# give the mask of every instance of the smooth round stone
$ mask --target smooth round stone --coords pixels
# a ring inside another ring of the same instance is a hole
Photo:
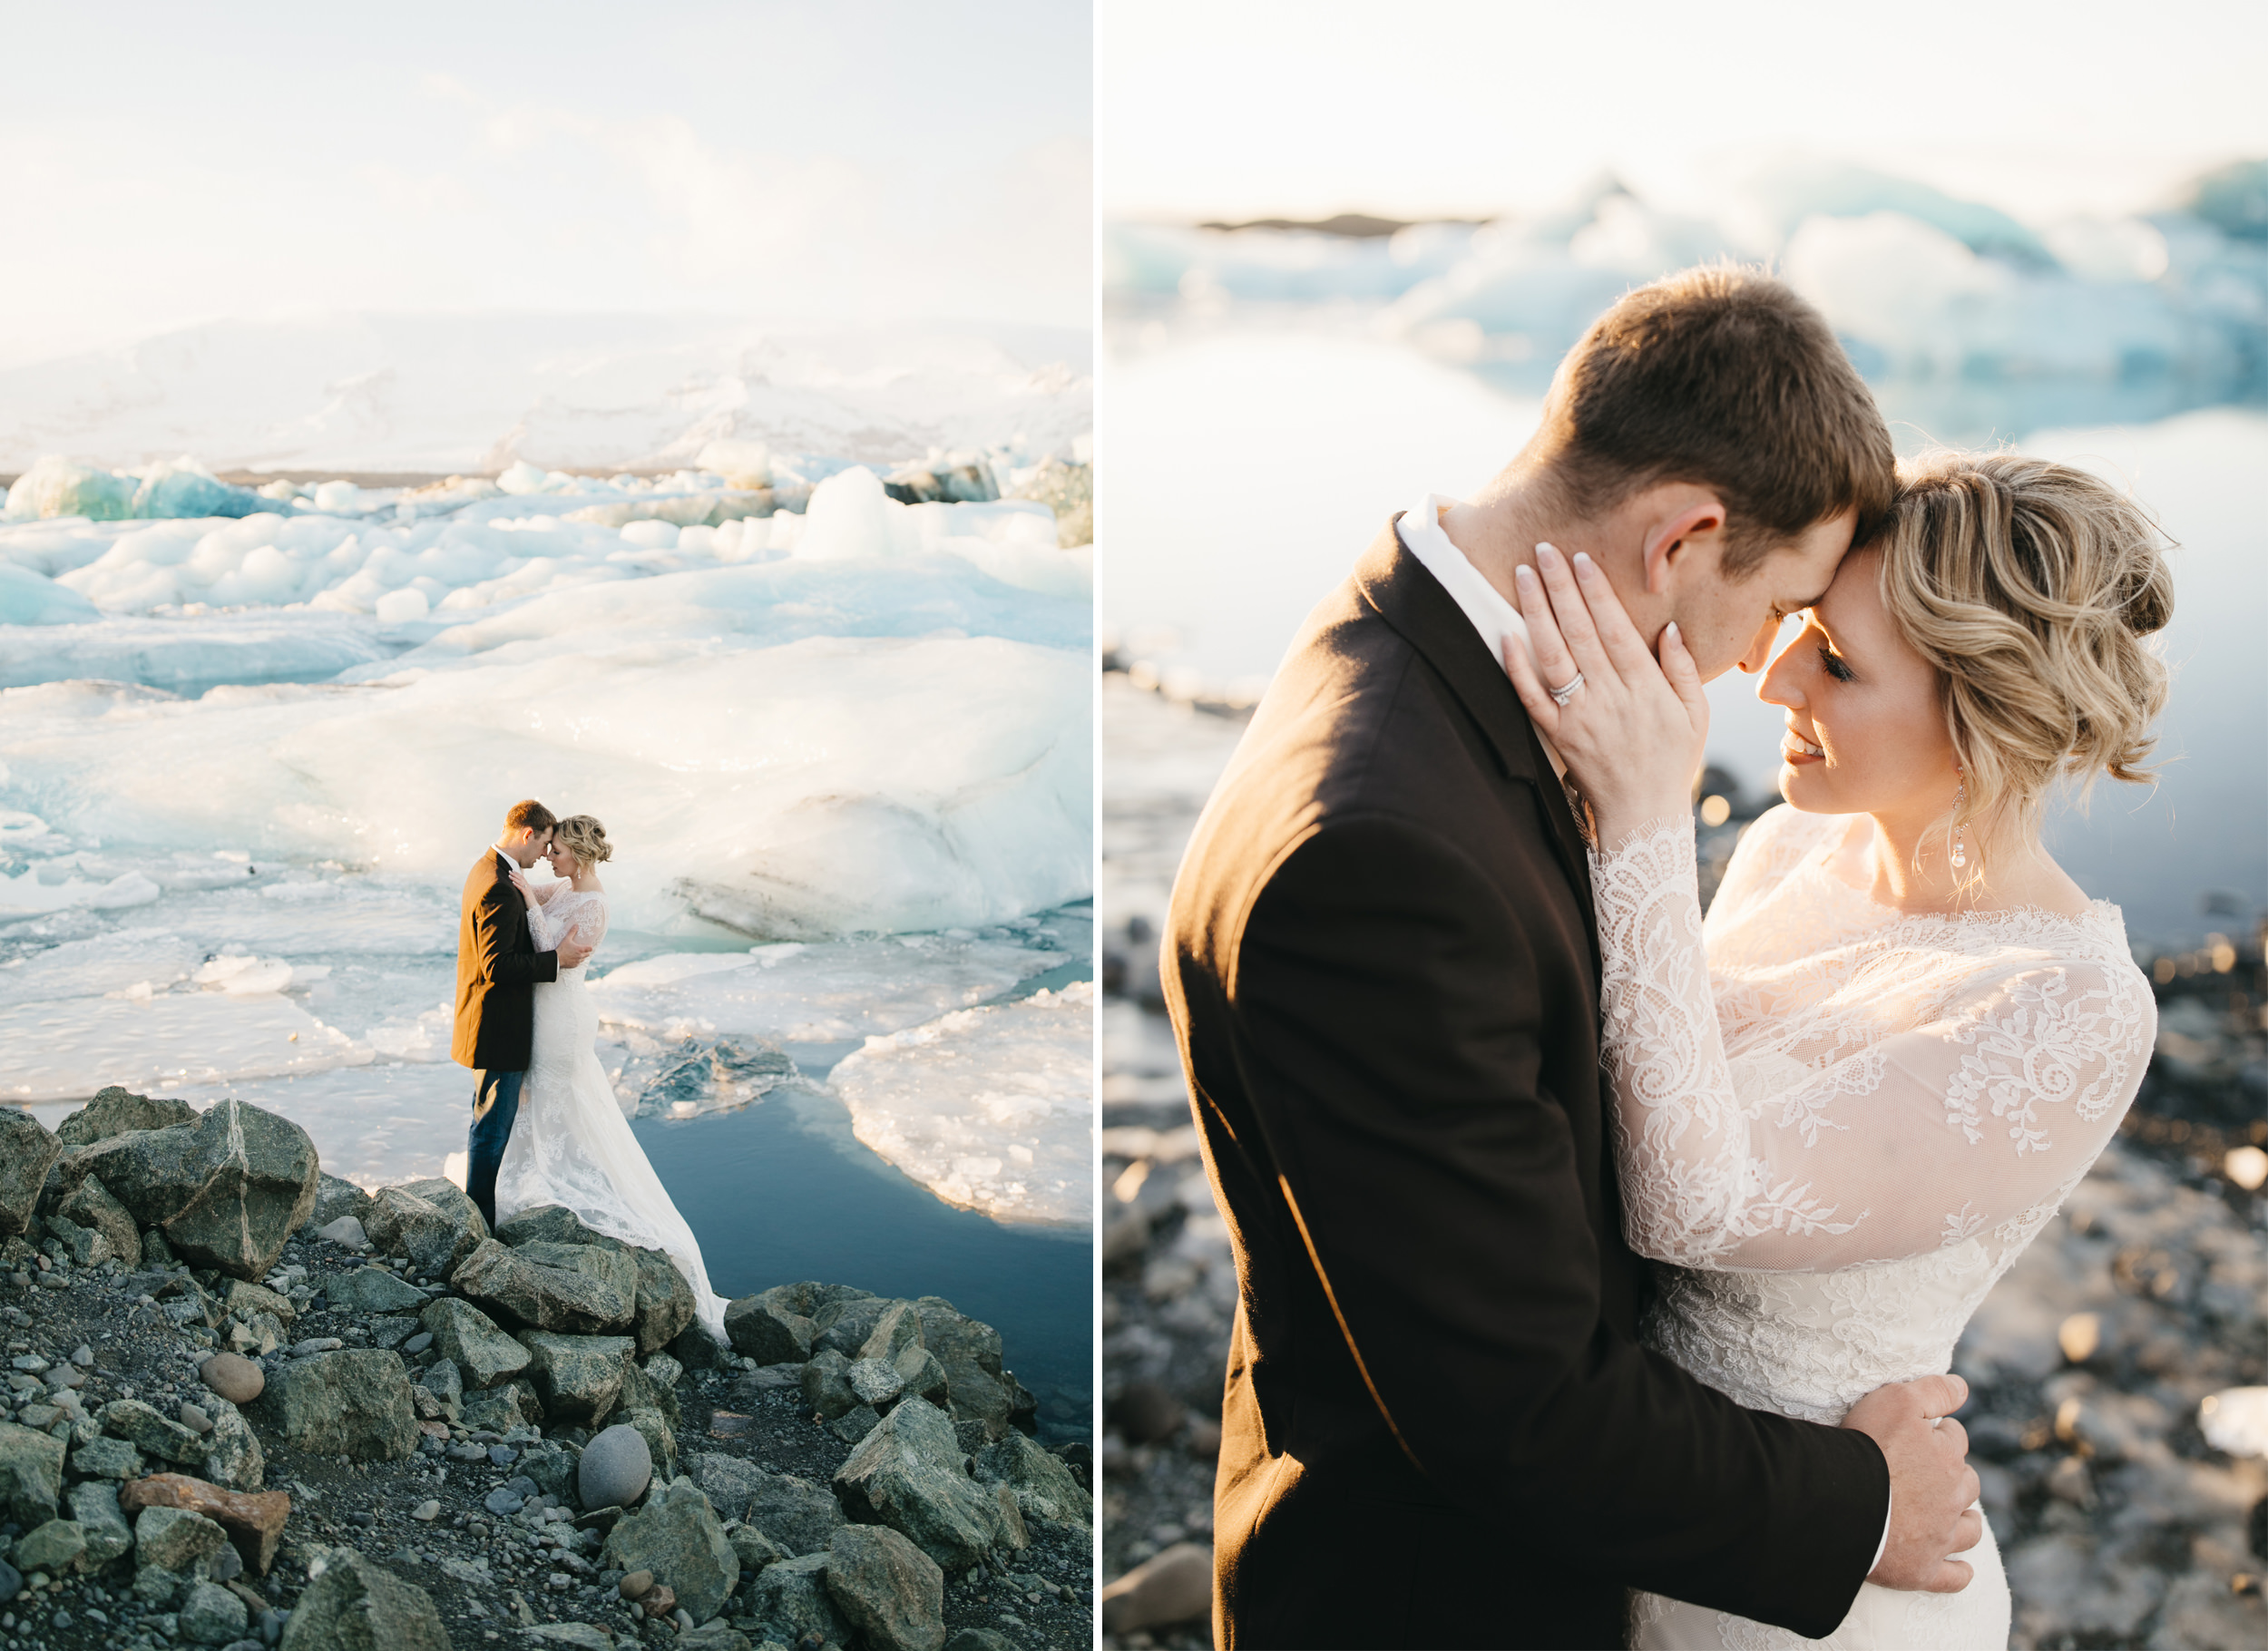
[[[214,1424],[209,1414],[201,1408],[193,1403],[185,1402],[180,1407],[179,1419],[181,1425],[199,1434],[210,1433]]]
[[[94,1363],[94,1356],[90,1345],[82,1343],[73,1353],[71,1362],[83,1369],[91,1369]]]
[[[441,1510],[441,1504],[437,1500],[428,1499],[413,1510],[410,1515],[413,1519],[422,1522],[429,1522],[437,1518]]]
[[[434,1339],[431,1332],[421,1332],[403,1343],[402,1352],[411,1355],[420,1353],[432,1345]]]
[[[621,1596],[626,1599],[636,1600],[643,1597],[653,1587],[653,1578],[650,1571],[642,1569],[627,1573],[621,1580],[618,1586]]]
[[[506,1517],[517,1513],[524,1504],[524,1499],[507,1488],[500,1488],[489,1493],[484,1503],[488,1511],[501,1517]]]
[[[501,1467],[513,1465],[517,1460],[517,1453],[513,1449],[500,1443],[489,1446],[487,1453],[488,1459],[494,1465]]]
[[[578,1468],[578,1491],[583,1507],[592,1509],[612,1506],[629,1507],[644,1492],[653,1475],[651,1451],[644,1438],[636,1429],[624,1423],[605,1428],[585,1446]]]
[[[318,1229],[318,1236],[336,1245],[358,1250],[367,1248],[369,1242],[365,1229],[358,1217],[349,1215],[341,1216]]]

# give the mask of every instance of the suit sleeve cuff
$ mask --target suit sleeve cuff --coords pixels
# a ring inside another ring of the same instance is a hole
[[[1890,1495],[1886,1495],[1885,1515],[1882,1536],[1875,1555],[1868,1568],[1868,1576],[1880,1566],[1886,1551],[1891,1527],[1892,1508],[1893,1504],[1890,1499]]]

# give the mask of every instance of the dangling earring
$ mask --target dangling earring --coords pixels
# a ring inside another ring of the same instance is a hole
[[[1964,842],[1965,822],[1954,828],[1950,861],[1951,866],[1957,871],[1966,868],[1967,859]],[[1965,798],[1965,776],[1958,786],[1952,811],[1957,816]]]

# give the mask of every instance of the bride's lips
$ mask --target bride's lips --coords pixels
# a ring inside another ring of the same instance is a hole
[[[1799,767],[1823,761],[1823,752],[1820,747],[1804,739],[1792,729],[1784,730],[1781,752],[1784,761],[1792,767]]]

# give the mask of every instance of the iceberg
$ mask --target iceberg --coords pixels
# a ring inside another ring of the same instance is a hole
[[[0,626],[48,626],[99,620],[100,612],[85,597],[30,569],[0,561]],[[16,669],[11,651],[10,662],[0,670]]]
[[[981,1210],[998,1220],[1086,1226],[1092,1219],[1094,985],[1088,981],[1002,1005],[959,1011],[902,1032],[873,1038],[833,1070],[832,1085],[850,1110],[856,1138],[949,1203]]]

